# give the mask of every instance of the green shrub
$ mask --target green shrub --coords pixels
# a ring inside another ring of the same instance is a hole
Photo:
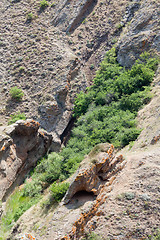
[[[27,19],[28,21],[32,21],[33,17],[33,13],[31,12],[27,14]]]
[[[10,91],[10,94],[12,98],[16,100],[21,101],[24,94],[22,90],[15,86],[16,87],[12,87]]]
[[[26,201],[23,200],[19,205],[15,212],[14,217],[14,221],[16,222],[24,212],[28,210],[28,209],[39,201],[39,200],[38,198],[34,199],[36,198],[30,198],[32,199],[25,198],[28,200]]]
[[[42,191],[42,187],[41,183],[37,177],[35,180],[34,178],[31,182],[27,182],[24,187],[22,195],[25,197],[29,196],[30,197],[36,197],[40,195]]]
[[[40,175],[40,179],[43,183],[44,182],[50,183],[49,184],[53,182],[59,178],[61,173],[61,164],[63,160],[63,157],[58,154],[54,152],[53,152],[48,155],[47,160],[46,158],[41,161],[37,166],[35,172],[42,175]]]
[[[151,238],[151,240],[160,240],[160,229],[157,229],[155,233],[154,232],[154,237]]]
[[[102,240],[102,238],[98,235],[93,232],[92,232],[88,234],[86,234],[86,236],[81,240]]]
[[[17,113],[10,115],[10,120],[8,121],[8,125],[12,124],[19,120],[26,120],[26,118],[25,113],[23,113],[17,112]]]
[[[42,0],[40,3],[40,7],[43,11],[46,7],[50,6],[49,5],[48,1],[44,0]]]
[[[63,182],[61,183],[53,183],[50,188],[50,189],[52,193],[53,198],[54,196],[55,201],[59,202],[63,198],[69,187],[69,183]]]

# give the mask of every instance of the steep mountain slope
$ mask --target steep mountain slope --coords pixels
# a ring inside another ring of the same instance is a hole
[[[86,88],[87,84],[85,75],[91,79],[94,73],[94,68],[97,69],[98,65],[107,49],[112,46],[112,36],[117,30],[116,24],[119,23],[125,8],[127,1],[120,2],[114,1],[110,3],[99,1],[66,1],[64,4],[63,1],[58,1],[53,4],[50,2],[48,7],[45,9],[40,8],[40,1],[26,1],[5,1],[1,2],[1,15],[0,13],[1,30],[1,104],[1,122],[4,124],[10,114],[19,110],[25,113],[29,117],[39,120],[44,128],[51,132],[56,128],[54,122],[62,128],[58,135],[64,130],[60,121],[63,117],[63,126],[69,115],[75,93]],[[15,85],[23,89],[25,95],[21,103],[16,103],[10,100],[9,91]],[[47,107],[51,110],[47,119],[43,114]],[[51,109],[57,107],[56,117]],[[68,27],[74,23],[75,26],[69,31]],[[114,19],[111,20],[111,15],[115,14]],[[94,60],[89,60],[92,55]],[[59,100],[58,94],[62,95]],[[66,35],[67,31],[72,32]],[[29,17],[31,13],[31,20]]]
[[[77,93],[81,91],[85,91],[86,87],[92,84],[92,80],[98,67],[106,52],[116,43],[117,61],[126,67],[130,67],[142,52],[149,51],[159,54],[160,33],[159,24],[159,2],[154,0],[122,0],[118,1],[94,0],[83,0],[49,1],[45,7],[37,0],[0,0],[0,24],[1,28],[0,37],[0,117],[1,125],[6,125],[10,115],[19,111],[25,113],[27,117],[38,121],[45,130],[52,134],[53,139],[51,147],[47,146],[46,153],[48,148],[53,151],[59,151],[69,128],[73,125],[72,116],[73,103]],[[160,130],[159,126],[160,118],[160,77],[158,68],[152,87],[153,100],[139,112],[137,118],[138,126],[143,129],[140,135],[136,141],[116,154],[123,155],[125,166],[118,171],[114,168],[116,164],[112,164],[109,170],[111,177],[104,181],[101,175],[100,179],[103,183],[102,190],[95,195],[97,186],[93,184],[93,188],[89,185],[87,189],[77,188],[72,197],[67,205],[60,204],[49,206],[50,195],[46,189],[46,196],[37,204],[24,213],[13,227],[10,235],[7,239],[18,239],[29,233],[39,240],[70,239],[89,239],[89,233],[94,232],[103,239],[152,239],[160,225],[159,206],[159,190]],[[16,101],[11,98],[9,90],[15,85],[23,90],[24,94],[22,101]],[[101,150],[102,155],[108,153],[108,148]],[[93,158],[91,165],[96,162]],[[6,155],[1,148],[2,155]],[[3,164],[7,160],[2,158]],[[2,204],[3,210],[6,204]],[[82,166],[86,163],[84,159]]]
[[[154,1],[91,1],[87,0],[79,1],[64,1],[49,2],[49,6],[43,9],[40,5],[39,1],[26,1],[2,1],[0,10],[1,36],[0,48],[1,52],[1,68],[0,72],[1,80],[1,94],[0,98],[1,104],[1,124],[5,124],[10,114],[20,111],[25,113],[27,117],[32,118],[39,121],[42,127],[48,131],[53,133],[56,144],[55,150],[60,144],[60,137],[63,133],[71,117],[71,113],[73,101],[77,92],[86,88],[98,67],[106,51],[109,50],[118,39],[121,34],[117,50],[119,62],[123,65],[131,64],[139,54],[145,50],[154,49],[154,51],[159,51],[159,43],[158,10],[158,2]],[[21,88],[24,92],[23,101],[18,103],[10,99],[9,91],[14,86]],[[149,10],[149,14],[144,13]]]

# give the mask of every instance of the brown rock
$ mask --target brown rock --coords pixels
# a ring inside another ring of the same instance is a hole
[[[115,157],[114,148],[114,146],[110,144],[98,144],[82,162],[79,168],[75,174],[68,190],[64,198],[64,204],[67,204],[71,199],[74,195],[76,193],[80,191],[83,191],[92,192],[96,195],[98,195],[101,188],[104,185],[104,181],[109,180],[107,181],[111,181],[115,180],[112,178],[118,171],[122,169],[124,165],[123,160],[123,156],[121,155],[117,157]]]
[[[51,144],[52,140],[52,136],[43,130],[39,130],[40,124],[33,120],[27,120],[25,121],[21,120],[10,126],[3,129],[4,134],[0,136],[0,199],[5,199],[8,194],[10,194],[16,185],[22,183],[26,175],[32,167],[36,164],[37,160],[45,155],[49,148]]]

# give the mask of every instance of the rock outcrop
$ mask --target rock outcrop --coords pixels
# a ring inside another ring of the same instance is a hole
[[[75,174],[71,183],[69,189],[66,194],[63,201],[66,205],[77,192],[82,191],[92,192],[96,195],[98,195],[102,186],[104,185],[104,181],[110,181],[114,180],[116,173],[121,170],[124,166],[125,163],[122,155],[115,157],[114,149],[113,145],[107,144],[100,144],[95,147],[87,157],[81,163],[79,168]]]
[[[16,185],[22,183],[26,175],[30,170],[36,164],[37,160],[44,156],[47,152],[51,144],[52,140],[52,136],[43,130],[39,130],[40,124],[33,120],[28,120],[24,121],[20,120],[14,124],[10,126],[1,128],[0,143],[0,199],[5,199],[8,194],[10,194]]]
[[[74,1],[66,0],[65,2],[63,1],[59,1],[62,3],[54,7],[58,8],[57,9],[57,14],[54,18],[53,20],[53,24],[54,26],[58,26],[62,31],[73,32],[77,27],[81,25],[82,22],[93,10],[98,1],[96,0],[83,0],[79,1],[75,0]]]
[[[126,9],[127,11],[125,15],[126,17],[125,21],[128,22],[128,25],[124,30],[122,34],[118,43],[117,52],[117,59],[120,64],[127,67],[131,67],[132,65],[142,52],[151,50],[151,51],[155,53],[159,53],[160,51],[160,37],[159,20],[158,22],[159,16],[159,8],[160,6],[158,1],[133,1],[135,2],[130,5],[136,8],[130,8]],[[136,10],[136,14],[135,12],[134,18],[128,18],[130,12],[130,16],[131,14],[134,9]],[[122,28],[124,24],[122,20]]]

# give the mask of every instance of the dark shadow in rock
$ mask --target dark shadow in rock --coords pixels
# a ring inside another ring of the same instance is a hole
[[[21,1],[22,0],[14,0],[10,3],[17,3]]]
[[[76,209],[80,207],[86,203],[86,202],[90,201],[94,201],[96,198],[96,196],[91,192],[84,191],[80,191],[78,192],[73,196],[68,204],[66,204],[66,207],[69,209]]]
[[[69,122],[62,134],[60,135],[61,143],[65,145],[66,147],[66,145],[69,140],[71,135],[71,131],[74,126],[75,120],[77,120],[73,117],[72,117]]]

